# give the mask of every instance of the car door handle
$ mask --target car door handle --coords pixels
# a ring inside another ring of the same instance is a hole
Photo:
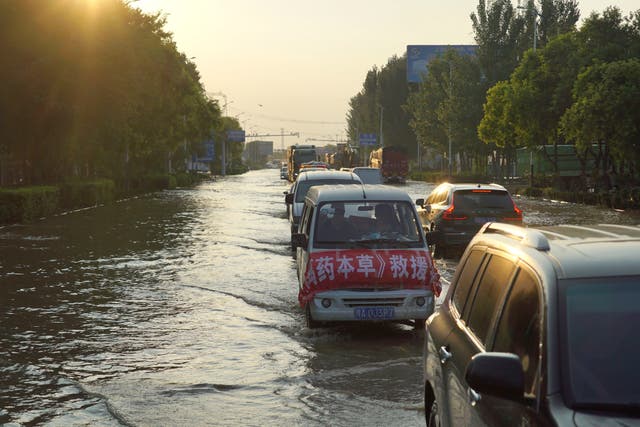
[[[469,388],[468,391],[468,396],[471,406],[475,406],[481,399],[481,395],[471,388]]]
[[[452,357],[452,353],[447,350],[446,346],[441,346],[439,350],[439,354],[441,363],[444,364]]]

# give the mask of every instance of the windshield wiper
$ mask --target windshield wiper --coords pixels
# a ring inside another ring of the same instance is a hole
[[[416,241],[411,241],[401,240],[390,238],[375,238],[377,239],[372,239],[358,240],[353,243],[360,245],[381,244],[388,243],[392,243],[398,245],[404,246],[408,246],[412,245],[416,243]]]

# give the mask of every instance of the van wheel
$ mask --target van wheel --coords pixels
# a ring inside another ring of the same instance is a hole
[[[417,330],[424,330],[425,328],[426,323],[426,319],[415,319],[414,322],[414,329]]]
[[[428,419],[427,418],[426,423],[427,427],[439,427],[441,426],[439,414],[438,416],[438,407],[437,402],[435,399],[432,404]]]
[[[447,258],[448,254],[448,252],[447,247],[444,246],[440,244],[436,244],[438,245],[434,245],[433,253],[433,257],[436,258]]]
[[[305,321],[307,328],[312,329],[319,327],[319,322],[315,321],[312,317],[310,310],[309,304],[307,304],[305,308]]]

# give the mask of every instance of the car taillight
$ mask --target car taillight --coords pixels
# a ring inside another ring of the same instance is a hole
[[[443,220],[466,220],[468,216],[462,215],[456,215],[454,210],[455,208],[456,207],[452,204],[449,208],[444,211],[442,217]]]
[[[506,217],[502,218],[506,221],[522,221],[522,210],[512,201],[514,209],[514,216]]]

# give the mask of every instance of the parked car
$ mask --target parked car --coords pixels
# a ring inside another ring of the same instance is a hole
[[[363,182],[363,183],[368,184],[383,184],[383,178],[381,173],[381,169],[372,167],[352,167],[352,172],[359,176]]]
[[[455,252],[460,253],[482,226],[488,222],[504,222],[521,225],[523,218],[522,211],[517,207],[507,189],[500,185],[496,184],[464,183],[443,183],[438,186],[430,193],[426,199],[417,199],[418,213],[425,230],[433,232],[437,231],[439,235],[438,243],[434,246],[434,257],[446,257]]]
[[[594,227],[576,226],[550,226],[533,229],[501,223],[490,223],[484,225],[465,250],[443,302],[426,323],[424,366],[424,401],[427,426],[640,426],[640,376],[635,373],[640,355],[640,339],[636,328],[640,321],[640,227],[601,224]]]
[[[406,192],[390,187],[378,185],[327,185],[311,187],[305,199],[299,231],[292,236],[295,248],[299,288],[299,302],[305,313],[307,327],[313,328],[328,322],[357,321],[379,321],[410,322],[419,328],[424,327],[425,319],[433,312],[435,299],[440,292],[439,276],[432,261],[424,233],[420,225],[415,206]]]
[[[282,166],[280,170],[280,178],[283,179],[288,179],[288,167],[286,166]]]
[[[285,202],[287,205],[287,209],[290,223],[291,235],[297,232],[298,224],[304,203],[304,199],[310,187],[314,185],[341,184],[356,184],[361,185],[362,183],[358,176],[350,172],[345,172],[326,170],[321,170],[307,171],[301,170],[291,188],[290,192],[285,194]]]

